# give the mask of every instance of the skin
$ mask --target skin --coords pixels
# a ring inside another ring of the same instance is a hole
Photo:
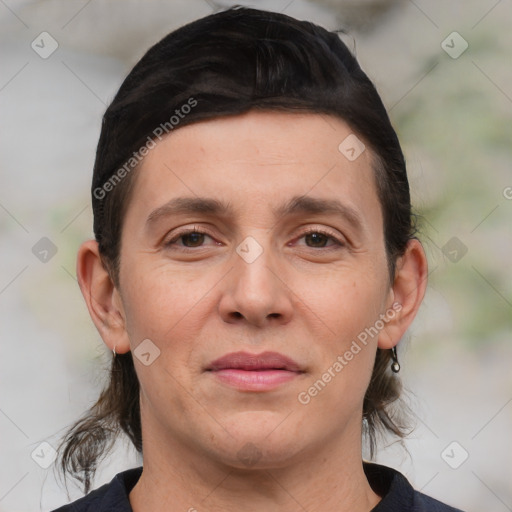
[[[148,367],[133,357],[141,388],[141,407],[145,471],[129,496],[133,511],[196,510],[297,511],[368,511],[381,500],[370,487],[362,469],[361,448],[362,406],[377,348],[389,349],[397,344],[413,320],[426,289],[427,262],[420,242],[411,239],[404,256],[398,260],[395,278],[390,282],[384,243],[383,220],[368,148],[354,161],[349,161],[337,147],[352,131],[344,121],[315,114],[254,112],[181,127],[159,143],[143,160],[123,226],[119,288],[115,287],[100,261],[96,241],[89,240],[80,247],[76,273],[91,315],[106,345],[120,354],[132,350],[148,338],[161,352]],[[253,353],[277,351],[298,361],[304,373],[272,391],[244,393],[225,384],[204,368],[213,360],[228,353],[242,350]],[[371,326],[397,302],[402,308],[306,406],[296,398],[318,380],[365,328]],[[146,221],[151,212],[175,197],[210,197],[231,204],[232,214],[224,216],[192,212],[161,217],[148,228]],[[322,199],[336,199],[355,211],[361,220],[359,227],[337,214],[300,212],[275,218],[273,210],[297,195]],[[249,264],[235,250],[250,235],[264,252]],[[186,228],[207,230],[208,236],[177,238],[172,245],[165,245]],[[343,245],[327,237],[304,235],[308,229],[326,231]],[[239,453],[252,449],[258,460],[249,465]]]

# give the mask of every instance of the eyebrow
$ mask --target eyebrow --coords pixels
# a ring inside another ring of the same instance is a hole
[[[317,215],[326,214],[333,214],[344,218],[357,229],[361,230],[363,226],[362,218],[356,209],[335,199],[325,199],[306,196],[295,196],[286,203],[272,210],[273,214],[276,218],[301,214]],[[194,213],[207,214],[220,217],[234,216],[235,212],[232,206],[217,199],[204,197],[179,197],[171,200],[151,212],[146,221],[146,229],[163,217]]]
[[[325,199],[306,196],[294,196],[290,201],[276,209],[273,210],[274,216],[279,217],[299,214],[322,215],[320,214],[336,215],[344,218],[357,229],[362,229],[363,225],[363,221],[358,211],[354,208],[335,199]]]

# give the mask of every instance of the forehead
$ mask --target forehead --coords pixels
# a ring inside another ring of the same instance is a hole
[[[326,199],[336,199],[376,217],[379,223],[380,207],[377,195],[371,153],[356,136],[345,122],[335,117],[310,113],[252,112],[241,115],[219,118],[187,125],[172,132],[156,145],[144,159],[139,169],[132,200],[140,213],[161,205],[178,196],[209,196],[230,204],[240,210],[261,212],[261,206],[265,203],[274,214],[287,199],[304,195]]]

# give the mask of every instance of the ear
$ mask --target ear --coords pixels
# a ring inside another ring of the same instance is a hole
[[[397,262],[394,281],[390,293],[390,299],[386,316],[389,320],[385,322],[385,327],[379,334],[378,347],[382,349],[389,349],[397,345],[416,316],[424,296],[427,284],[428,264],[424,250],[419,240],[413,239],[408,242],[404,255]]]
[[[105,344],[113,351],[114,347],[117,353],[127,353],[130,349],[129,339],[126,330],[126,322],[121,297],[103,264],[99,253],[98,244],[95,240],[88,240],[80,246],[77,257],[77,276],[79,285],[92,319]]]

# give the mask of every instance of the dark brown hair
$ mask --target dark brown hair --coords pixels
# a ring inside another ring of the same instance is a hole
[[[168,133],[188,124],[219,117],[241,114],[251,110],[275,110],[291,112],[309,112],[335,116],[344,120],[372,152],[378,193],[384,220],[383,226],[390,278],[392,283],[397,258],[403,254],[407,243],[415,234],[405,162],[398,139],[377,91],[337,33],[332,33],[310,22],[300,21],[282,14],[243,8],[233,8],[198,20],[171,33],[147,51],[126,78],[104,115],[97,149],[92,186],[92,197],[95,235],[103,262],[115,285],[119,287],[120,244],[123,221],[135,181],[139,149],[160,139],[162,130]],[[139,386],[131,352],[113,357],[109,382],[92,408],[68,430],[60,445],[60,467],[64,475],[69,473],[83,484],[84,492],[88,492],[98,463],[111,449],[119,433],[127,434],[137,451],[142,452],[141,421],[139,403]],[[390,351],[377,349],[373,373],[363,403],[363,427],[373,455],[377,432],[390,432],[401,437],[406,433],[395,412],[401,392],[400,380],[390,373]]]

